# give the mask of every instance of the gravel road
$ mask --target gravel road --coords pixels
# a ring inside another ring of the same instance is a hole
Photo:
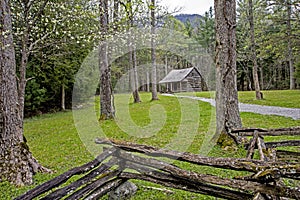
[[[239,108],[240,112],[249,112],[261,114],[266,115],[275,115],[280,116],[289,117],[295,120],[299,120],[300,118],[300,109],[298,108],[290,108],[271,106],[267,106],[257,105],[251,104],[239,103]],[[199,97],[189,96],[185,96],[169,94],[162,94],[165,96],[169,96],[183,98],[187,98],[201,101],[210,103],[213,106],[215,106],[215,100],[213,99]]]

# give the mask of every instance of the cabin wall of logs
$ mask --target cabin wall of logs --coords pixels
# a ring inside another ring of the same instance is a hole
[[[251,137],[251,140],[245,145],[248,150],[246,158],[213,158],[185,152],[179,152],[157,148],[150,146],[118,141],[102,139],[97,139],[96,143],[100,144],[105,146],[104,151],[94,160],[82,166],[74,168],[47,182],[42,184],[20,196],[15,199],[19,200],[40,199],[98,199],[121,186],[129,180],[141,180],[158,184],[163,187],[183,190],[226,199],[284,199],[288,198],[293,199],[300,199],[300,188],[285,185],[283,180],[288,180],[294,182],[296,186],[300,179],[300,173],[299,152],[288,152],[276,151],[275,147],[282,146],[295,146],[299,149],[299,141],[280,141],[276,143],[264,142],[263,136],[276,136],[285,134],[290,135],[299,136],[300,132],[299,128],[286,130],[244,129],[235,129],[230,133],[240,136],[244,136]],[[223,177],[216,175],[206,174],[182,169],[173,163],[186,162],[196,166],[205,166],[216,168],[247,172],[248,176],[238,177]],[[253,159],[254,151],[258,151],[259,159]]]

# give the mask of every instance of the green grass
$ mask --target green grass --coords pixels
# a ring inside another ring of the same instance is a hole
[[[61,112],[53,114],[48,114],[25,120],[25,135],[33,155],[45,166],[53,170],[54,174],[37,174],[34,178],[34,185],[25,187],[17,188],[6,182],[0,184],[0,199],[11,199],[40,184],[68,170],[73,167],[79,166],[93,159],[93,157],[102,151],[102,146],[94,144],[95,137],[102,137],[123,140],[165,148],[169,148],[179,150],[184,150],[198,154],[207,139],[207,134],[212,128],[210,124],[214,111],[212,107],[207,103],[195,101],[187,99],[180,99],[161,96],[159,101],[149,101],[151,98],[150,94],[142,93],[141,96],[143,102],[138,104],[132,104],[128,95],[116,95],[117,119],[102,122],[98,126],[97,115],[93,106],[82,110],[75,111],[76,127],[73,118],[73,112]],[[249,113],[241,113],[242,120],[245,127],[253,127],[272,128],[296,126],[300,126],[300,120],[294,120],[287,118],[275,116],[266,116]],[[168,194],[158,191],[146,189],[141,186],[149,186],[160,187],[156,185],[140,181],[134,181],[141,188],[133,199],[214,199],[202,195],[194,194],[178,190],[173,190],[175,194]],[[180,162],[174,162],[181,167],[203,173],[215,174],[224,177],[231,178],[241,174],[240,172],[202,167]],[[215,145],[207,155],[217,157],[244,157],[246,152],[242,149],[235,151],[226,151]],[[283,101],[284,108],[288,101]],[[88,118],[91,112],[93,119]],[[157,124],[159,125],[159,129],[155,129]]]
[[[276,106],[292,108],[300,108],[300,90],[278,90],[276,91],[262,91],[264,99],[262,100],[256,100],[255,97],[255,92],[253,91],[241,91],[237,94],[239,94],[239,101],[243,103],[254,104],[272,106]],[[210,98],[214,98],[214,92],[198,92],[196,95],[200,97]]]
[[[37,174],[34,178],[34,185],[26,187],[16,188],[5,182],[0,184],[0,199],[11,199],[42,183],[68,170],[73,167],[81,165],[93,159],[90,153],[88,152],[78,136],[75,126],[74,126],[71,112],[58,112],[60,113],[41,115],[43,116],[26,119],[24,124],[25,133],[24,133],[33,154],[44,166],[54,171],[54,174]]]
[[[264,99],[262,100],[256,100],[255,97],[255,92],[239,92],[239,97],[240,101],[244,103],[255,104],[272,106],[276,106],[294,108],[300,108],[300,90],[279,90],[277,91],[263,91],[262,90]]]

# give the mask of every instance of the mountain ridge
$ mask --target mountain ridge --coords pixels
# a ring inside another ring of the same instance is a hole
[[[180,21],[184,23],[185,23],[189,20],[191,23],[192,24],[198,23],[197,22],[198,20],[204,18],[201,15],[197,14],[177,14],[179,15],[174,15],[175,18]]]

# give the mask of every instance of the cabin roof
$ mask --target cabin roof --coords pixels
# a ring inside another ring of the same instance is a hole
[[[199,71],[194,67],[192,67],[190,68],[183,69],[177,70],[173,70],[168,73],[170,74],[166,74],[168,75],[162,79],[159,83],[160,84],[166,83],[179,82],[183,81],[193,70],[194,68],[195,70],[199,75],[200,76],[201,76]]]

